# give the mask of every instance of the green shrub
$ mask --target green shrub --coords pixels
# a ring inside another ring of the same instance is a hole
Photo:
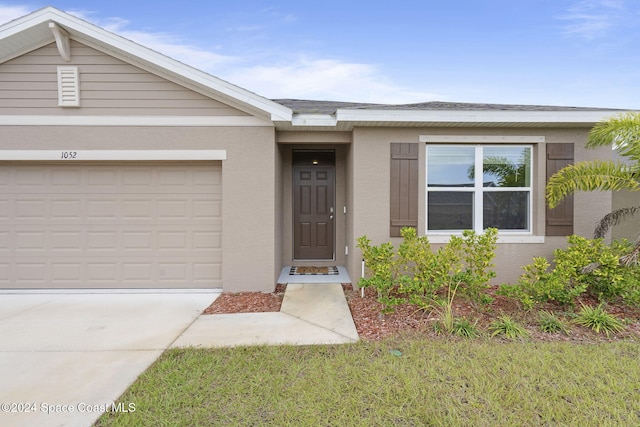
[[[552,301],[555,301],[563,305],[573,305],[575,298],[584,293],[587,288],[587,284],[572,279],[562,267],[551,270],[549,270],[550,265],[546,259],[542,257],[535,257],[532,264],[529,264],[523,267],[524,272],[515,285],[501,285],[497,292],[499,294],[516,299],[522,304],[525,309],[531,309],[535,304]]]
[[[532,264],[523,267],[524,272],[515,285],[508,284],[500,286],[498,293],[518,300],[525,308],[530,309],[536,304],[551,301],[555,301],[563,305],[575,306],[576,298],[584,293],[588,293],[601,301],[609,301],[616,298],[620,298],[631,304],[640,304],[640,268],[636,266],[628,267],[620,265],[619,259],[629,248],[628,242],[617,242],[608,247],[601,239],[589,239],[573,235],[568,237],[568,248],[555,250],[552,270],[546,259],[539,257],[534,258]]]
[[[495,272],[491,269],[496,266],[493,262],[495,255],[497,236],[497,229],[493,228],[487,228],[483,234],[478,234],[473,231],[467,230],[463,231],[462,238],[455,236],[451,239],[460,239],[459,245],[464,266],[463,275],[460,279],[461,285],[460,292],[476,304],[486,304],[491,302],[491,298],[487,295],[486,291],[489,287],[489,281],[496,276]]]
[[[399,245],[397,257],[400,275],[398,279],[399,291],[407,297],[410,303],[424,309],[431,307],[438,290],[451,284],[450,277],[460,269],[460,259],[452,245],[447,245],[434,253],[426,236],[418,237],[416,229],[407,227],[400,230],[404,241]]]
[[[358,285],[361,287],[371,287],[376,289],[379,302],[383,304],[383,312],[389,312],[393,311],[393,307],[402,302],[402,299],[394,296],[395,279],[397,275],[397,263],[394,251],[394,246],[390,243],[385,243],[375,246],[371,246],[371,242],[365,235],[357,239],[357,247],[361,249],[366,266],[369,272],[369,278],[360,278]]]
[[[507,315],[502,315],[490,324],[489,329],[492,333],[491,334],[492,337],[498,335],[503,335],[508,338],[513,339],[524,337],[529,335],[526,329],[521,325],[517,322],[513,320]]]
[[[359,287],[375,287],[384,312],[392,311],[398,303],[408,302],[422,309],[427,309],[439,304],[440,294],[446,289],[456,288],[472,302],[476,305],[492,301],[486,292],[490,279],[496,276],[492,269],[497,235],[497,229],[487,229],[484,234],[478,235],[472,231],[466,231],[460,236],[452,236],[449,242],[434,252],[426,236],[418,237],[415,228],[403,228],[400,233],[403,238],[396,255],[392,243],[384,243],[374,247],[365,235],[357,239],[357,247],[361,249],[369,277],[360,279]]]
[[[624,330],[624,323],[616,317],[610,314],[603,309],[601,304],[594,308],[583,305],[581,309],[574,320],[574,323],[587,327],[598,333],[604,333],[608,336],[612,333],[619,332]]]

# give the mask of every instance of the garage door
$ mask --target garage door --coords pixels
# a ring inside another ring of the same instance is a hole
[[[222,255],[221,242],[221,162],[180,163],[105,164],[28,164],[0,163],[0,288],[220,288]]]

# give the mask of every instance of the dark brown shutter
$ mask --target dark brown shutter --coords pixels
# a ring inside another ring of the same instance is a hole
[[[573,215],[574,211],[573,204],[573,194],[563,200],[558,206],[553,209],[546,208],[546,236],[567,236],[573,234]],[[550,143],[546,145],[547,154],[546,167],[546,182],[555,173],[564,167],[574,162],[574,144],[570,143]]]
[[[404,227],[417,227],[418,213],[418,196],[419,174],[418,155],[419,143],[391,143],[391,168],[390,191],[390,237],[400,237],[400,230]]]

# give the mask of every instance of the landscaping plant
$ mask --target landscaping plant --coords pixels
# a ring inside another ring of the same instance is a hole
[[[485,293],[489,286],[489,280],[495,276],[493,261],[498,230],[489,227],[481,236],[470,230],[464,231],[461,236],[452,236],[448,243],[434,251],[426,236],[417,237],[416,228],[403,228],[400,233],[403,238],[396,254],[392,243],[383,243],[374,247],[366,235],[357,239],[357,247],[361,249],[369,277],[359,279],[359,287],[374,287],[378,294],[378,301],[383,304],[383,311],[391,312],[396,305],[406,301],[424,310],[435,307],[450,307],[457,290],[476,306],[490,302],[491,298]]]
[[[624,328],[624,324],[621,320],[607,312],[603,308],[601,304],[596,307],[583,306],[574,320],[574,323],[587,327],[598,333],[604,333],[608,336],[612,333],[621,332]]]
[[[361,287],[371,287],[377,290],[378,301],[383,304],[383,312],[389,312],[393,311],[393,307],[403,301],[393,295],[394,285],[397,274],[397,267],[396,258],[393,245],[390,243],[385,243],[376,246],[372,246],[370,241],[365,235],[357,239],[357,247],[361,249],[366,266],[370,274],[368,278],[361,278],[358,285]]]
[[[557,317],[554,313],[544,310],[543,310],[538,313],[538,323],[540,331],[547,333],[562,333],[566,335],[569,334],[569,330],[562,320]]]
[[[602,239],[589,239],[576,235],[568,236],[568,248],[554,250],[553,269],[545,258],[535,257],[532,263],[523,267],[524,272],[516,284],[501,285],[497,293],[518,300],[526,310],[537,304],[554,301],[562,305],[573,307],[578,297],[586,293],[603,302],[619,298],[630,304],[638,304],[640,300],[640,267],[634,265],[628,266],[621,265],[619,261],[621,255],[628,251],[630,246],[628,242],[624,241],[606,245]]]
[[[461,318],[455,318],[453,322],[452,334],[460,337],[469,338],[475,338],[480,336],[480,332],[477,326],[477,319],[474,323],[463,317]]]
[[[502,335],[510,339],[514,339],[523,337],[527,337],[529,335],[527,331],[523,326],[506,315],[501,315],[495,320],[490,324],[489,329],[492,333],[491,332],[491,336]]]
[[[640,191],[640,181],[638,172],[640,168],[640,112],[630,112],[611,117],[596,124],[591,130],[588,137],[586,148],[614,147],[626,161],[616,161],[596,160],[579,162],[565,167],[550,177],[546,189],[546,198],[550,208],[557,206],[565,197],[578,191],[618,191],[623,190]],[[618,208],[604,216],[599,222],[594,232],[594,237],[602,239],[611,227],[636,215],[640,210],[640,206]],[[640,239],[638,239],[630,250],[620,257],[620,261],[624,266],[637,265],[640,260]]]

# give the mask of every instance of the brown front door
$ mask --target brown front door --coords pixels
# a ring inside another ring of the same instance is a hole
[[[335,209],[334,205],[335,173],[335,166],[323,166],[321,162],[317,165],[294,165],[294,259],[303,260],[334,260],[334,227]]]

